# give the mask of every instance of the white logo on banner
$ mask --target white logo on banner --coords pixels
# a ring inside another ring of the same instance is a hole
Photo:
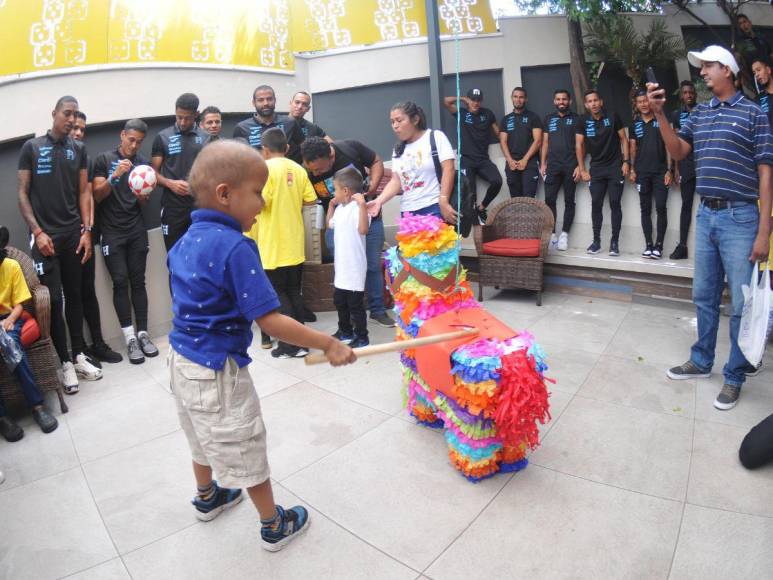
[[[40,21],[31,24],[29,41],[33,51],[33,67],[40,68],[55,65],[58,50],[63,51],[64,65],[74,66],[84,63],[86,58],[86,40],[74,38],[73,24],[86,19],[88,12],[88,0],[43,0]],[[4,0],[0,5],[5,5]]]
[[[409,20],[406,13],[410,9],[414,7],[414,2],[411,0],[379,0],[378,7],[374,15],[374,21],[380,32],[382,40],[397,40],[401,38],[413,38],[420,36],[420,27],[418,22]]]
[[[483,32],[483,22],[481,18],[474,17],[470,7],[477,4],[477,0],[443,0],[438,5],[440,18],[442,18],[448,31],[453,34],[466,32],[475,33]]]
[[[318,37],[323,48],[345,47],[351,45],[351,35],[349,29],[339,28],[338,19],[345,15],[345,0],[304,0],[311,13],[313,21],[306,21],[306,29],[309,33]]]

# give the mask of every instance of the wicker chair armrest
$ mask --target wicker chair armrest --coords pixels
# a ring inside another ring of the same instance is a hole
[[[473,239],[477,254],[478,256],[483,255],[482,226],[475,224],[473,227]]]
[[[34,306],[34,315],[39,327],[42,340],[50,337],[51,307],[49,288],[41,284],[32,291],[32,302]]]

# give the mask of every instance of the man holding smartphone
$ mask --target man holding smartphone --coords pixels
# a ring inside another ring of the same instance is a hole
[[[654,83],[648,83],[648,99],[658,121],[666,148],[674,159],[682,161],[691,151],[695,154],[698,193],[701,199],[696,221],[695,258],[693,297],[697,312],[697,341],[693,344],[689,360],[668,370],[667,376],[675,381],[710,377],[714,361],[722,295],[726,276],[731,297],[730,336],[730,355],[723,369],[724,384],[714,403],[718,410],[729,410],[736,405],[747,374],[756,372],[743,355],[738,344],[738,336],[744,301],[741,286],[749,282],[755,262],[767,259],[771,226],[771,200],[773,193],[773,139],[767,117],[758,106],[734,88],[739,67],[731,53],[720,46],[710,46],[700,52],[688,52],[688,62],[701,70],[701,76],[714,96],[709,102],[699,104],[677,133],[667,121],[664,111],[665,91]]]

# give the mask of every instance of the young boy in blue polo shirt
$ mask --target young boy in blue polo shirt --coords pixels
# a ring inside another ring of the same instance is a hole
[[[192,214],[192,225],[168,255],[174,315],[170,343],[171,387],[176,399],[179,419],[190,446],[198,492],[193,502],[198,518],[207,522],[242,499],[240,488],[245,488],[260,515],[262,548],[276,552],[309,526],[308,511],[300,505],[287,509],[274,503],[266,452],[266,437],[259,401],[247,367],[250,361],[247,350],[252,340],[251,324],[253,319],[264,332],[292,344],[323,350],[334,367],[355,361],[353,350],[334,338],[306,327],[278,312],[280,303],[262,268],[256,244],[241,233],[249,230],[264,204],[261,193],[268,176],[267,166],[256,150],[234,141],[218,141],[204,148],[192,166],[189,178],[197,209]],[[225,488],[211,478],[214,469]]]

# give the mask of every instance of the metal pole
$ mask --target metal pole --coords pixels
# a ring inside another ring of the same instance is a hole
[[[426,22],[428,43],[430,94],[430,112],[429,125],[434,128],[440,128],[441,122],[442,76],[443,75],[438,13],[437,0],[425,0]]]

